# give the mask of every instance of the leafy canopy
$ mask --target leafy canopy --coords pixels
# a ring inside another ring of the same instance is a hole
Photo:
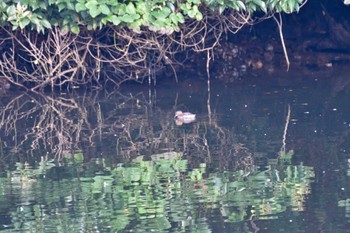
[[[111,25],[130,28],[137,32],[143,27],[147,27],[151,30],[165,34],[170,34],[175,31],[179,30],[179,24],[185,23],[186,19],[202,20],[203,16],[207,12],[218,14],[223,14],[225,10],[229,10],[252,13],[257,12],[281,12],[290,13],[298,11],[304,0],[186,0],[182,1],[174,0],[135,0],[131,1],[115,0],[44,0],[40,1],[24,0],[2,0],[0,3],[0,26],[11,26],[13,30],[28,28],[44,33],[45,29],[49,29],[53,27],[59,27],[64,30],[71,31],[74,33],[79,33],[81,27],[85,27],[89,30],[100,28]]]

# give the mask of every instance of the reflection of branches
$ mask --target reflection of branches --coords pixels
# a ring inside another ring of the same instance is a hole
[[[18,148],[25,147],[25,144],[30,143],[31,151],[40,149],[49,150],[57,155],[61,155],[67,150],[72,149],[72,145],[77,142],[75,138],[80,138],[79,136],[82,130],[81,124],[87,121],[86,116],[83,109],[79,108],[77,103],[72,99],[66,99],[61,97],[57,98],[46,96],[23,94],[11,100],[0,112],[1,116],[0,127],[5,129],[5,135],[14,137],[14,145],[11,146]],[[71,119],[73,115],[79,116],[79,120],[76,124]],[[21,134],[17,133],[21,130]],[[22,126],[26,127],[24,130]]]
[[[213,162],[214,157],[216,162],[220,162],[218,167],[225,169],[229,166],[242,169],[249,167],[253,164],[253,156],[244,146],[237,141],[232,132],[219,126],[215,117],[211,123],[205,122],[197,122],[185,128],[177,127],[173,121],[173,112],[163,112],[159,110],[153,115],[157,115],[157,123],[151,120],[153,114],[150,114],[145,117],[134,118],[129,117],[124,120],[122,132],[118,138],[118,144],[120,149],[118,153],[128,157],[134,157],[138,155],[142,155],[149,156],[156,153],[161,153],[165,151],[174,151],[183,152],[184,155],[187,156],[193,166],[199,166],[200,161],[209,163]]]
[[[0,126],[6,136],[6,148],[14,148],[18,151],[28,151],[33,155],[53,154],[57,158],[62,158],[65,154],[80,150],[87,153],[90,147],[101,148],[100,153],[110,154],[114,149],[120,157],[131,158],[141,155],[150,155],[167,151],[183,152],[190,160],[211,162],[214,157],[219,159],[220,167],[231,166],[248,166],[252,164],[252,155],[244,146],[237,142],[232,132],[219,126],[214,115],[211,122],[197,122],[187,127],[177,127],[173,119],[173,111],[167,111],[156,108],[147,102],[142,93],[137,95],[124,95],[118,93],[102,96],[98,94],[84,95],[78,98],[74,98],[59,96],[46,96],[39,94],[31,94],[27,93],[14,98],[7,103],[4,108],[0,110]],[[227,158],[232,159],[228,164]]]

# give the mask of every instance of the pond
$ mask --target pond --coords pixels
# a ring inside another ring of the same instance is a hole
[[[152,86],[127,85],[116,91],[49,94],[40,94],[11,92],[0,97],[0,125],[1,129],[0,168],[0,232],[240,232],[347,232],[350,226],[350,89],[349,70],[333,67],[331,72],[303,74],[291,71],[253,77],[227,84],[212,78],[209,92],[204,76],[181,80],[178,84],[163,80]],[[178,110],[196,113],[196,120],[191,122],[175,121],[174,114]]]

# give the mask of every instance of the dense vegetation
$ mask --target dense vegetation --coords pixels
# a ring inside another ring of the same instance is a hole
[[[178,24],[185,23],[185,19],[195,19],[199,21],[203,19],[203,14],[208,14],[208,11],[217,14],[222,14],[226,11],[244,11],[250,14],[259,11],[266,13],[271,12],[284,12],[289,13],[298,11],[304,0],[219,0],[196,0],[174,1],[160,0],[146,1],[142,0],[130,1],[100,0],[51,0],[41,1],[19,0],[5,0],[0,3],[1,21],[1,25],[11,25],[13,30],[19,28],[23,29],[28,26],[32,29],[42,32],[53,27],[59,27],[65,30],[69,29],[75,33],[79,33],[80,25],[90,30],[112,25],[125,27],[125,26],[139,32],[142,27],[147,27],[151,30],[163,33],[171,33],[180,29]]]
[[[131,1],[97,0],[51,0],[41,1],[19,0],[5,0],[0,3],[0,42],[2,46],[0,51],[3,55],[0,61],[0,81],[5,81],[17,86],[37,88],[84,85],[94,83],[100,84],[110,81],[117,84],[129,79],[141,81],[147,76],[149,82],[155,79],[155,73],[165,65],[169,65],[174,69],[175,64],[181,63],[176,56],[179,52],[190,51],[211,51],[217,44],[223,33],[229,32],[236,33],[245,25],[252,24],[257,20],[272,16],[276,13],[288,13],[297,12],[306,1],[300,0],[198,0],[173,1],[161,0],[145,1],[141,0]]]

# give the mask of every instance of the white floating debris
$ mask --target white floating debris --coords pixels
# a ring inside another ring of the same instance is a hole
[[[326,63],[325,66],[329,68],[330,68],[334,65],[331,63]]]

